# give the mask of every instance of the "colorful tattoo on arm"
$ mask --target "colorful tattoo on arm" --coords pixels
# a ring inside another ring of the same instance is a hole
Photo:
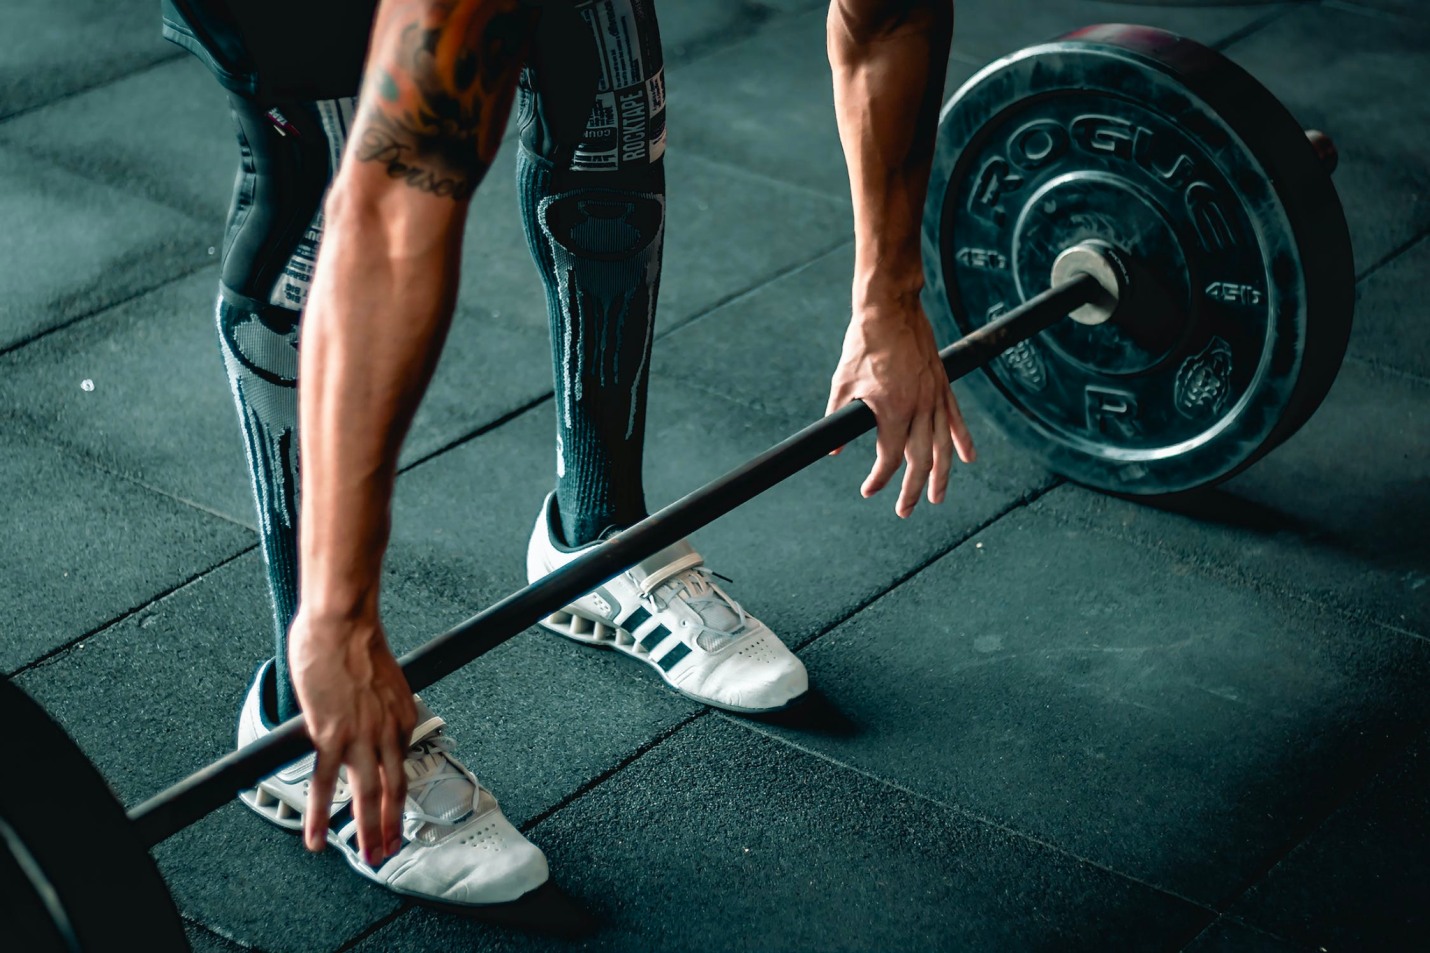
[[[384,166],[387,176],[422,192],[459,201],[469,198],[495,156],[530,40],[535,15],[517,0],[384,0],[377,15],[355,138],[355,159]]]

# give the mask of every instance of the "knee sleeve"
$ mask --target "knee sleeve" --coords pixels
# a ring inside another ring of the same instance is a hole
[[[356,103],[351,99],[269,105],[232,95],[230,103],[240,148],[240,161],[223,244],[221,280],[228,293],[255,308],[271,305],[298,310],[305,304],[322,229],[321,205],[333,171],[337,168]]]

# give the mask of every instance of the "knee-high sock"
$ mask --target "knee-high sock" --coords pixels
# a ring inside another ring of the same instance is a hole
[[[665,201],[663,166],[658,162],[641,169],[640,190],[587,187],[553,191],[551,163],[520,146],[517,165],[518,192],[528,243],[546,289],[552,340],[557,418],[557,500],[562,531],[568,546],[583,546],[612,526],[626,526],[646,517],[642,473],[646,394],[661,263]],[[601,176],[585,176],[582,186]]]
[[[297,427],[298,312],[271,306],[256,308],[250,303],[239,303],[221,294],[216,308],[220,347],[240,420],[255,499],[261,545],[266,565],[275,623],[277,719],[284,720],[300,713],[287,668],[286,633],[297,607],[298,454]]]

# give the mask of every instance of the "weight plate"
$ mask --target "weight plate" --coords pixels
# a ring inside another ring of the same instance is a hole
[[[154,863],[102,777],[74,743],[39,706],[9,681],[0,680],[0,724],[5,724],[15,742],[6,749],[12,765],[0,787],[0,887],[4,887],[3,926],[8,939],[22,938],[15,949],[55,949],[93,953],[104,951],[185,951],[189,949],[178,913]]]
[[[1330,178],[1300,126],[1263,86],[1219,53],[1165,31],[1122,25],[1094,26],[993,62],[964,85],[942,110],[923,229],[926,310],[945,340],[967,333],[1049,286],[1053,262],[1062,251],[1082,241],[1106,241],[1144,272],[1111,322],[1091,327],[1066,320],[1011,350],[967,381],[975,402],[1014,441],[1075,482],[1123,495],[1169,494],[1216,482],[1242,470],[1296,430],[1323,399],[1344,356],[1353,306],[1354,276],[1348,230]]]

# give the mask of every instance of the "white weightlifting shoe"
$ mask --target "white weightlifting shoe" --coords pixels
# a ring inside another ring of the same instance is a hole
[[[409,791],[403,818],[403,848],[376,868],[368,867],[358,850],[357,825],[352,813],[351,792],[341,775],[336,787],[327,842],[340,850],[352,868],[368,879],[413,900],[440,907],[461,908],[511,902],[541,885],[549,878],[546,857],[504,817],[495,798],[450,753],[450,740],[440,734],[445,724],[414,695],[419,717],[405,764]],[[242,801],[266,819],[288,830],[301,832],[315,756],[311,754],[240,794]],[[262,716],[263,686],[271,660],[261,666],[241,711],[237,742],[241,746],[267,734],[271,729]]]
[[[740,607],[713,579],[715,575],[688,542],[682,540],[645,560],[540,623],[551,631],[584,644],[614,649],[651,665],[672,689],[702,703],[740,713],[763,713],[785,709],[801,700],[808,690],[808,675],[801,661],[763,624]],[[562,544],[555,526],[555,494],[548,495],[528,546],[528,580],[533,582],[578,557],[599,543],[571,550]]]

